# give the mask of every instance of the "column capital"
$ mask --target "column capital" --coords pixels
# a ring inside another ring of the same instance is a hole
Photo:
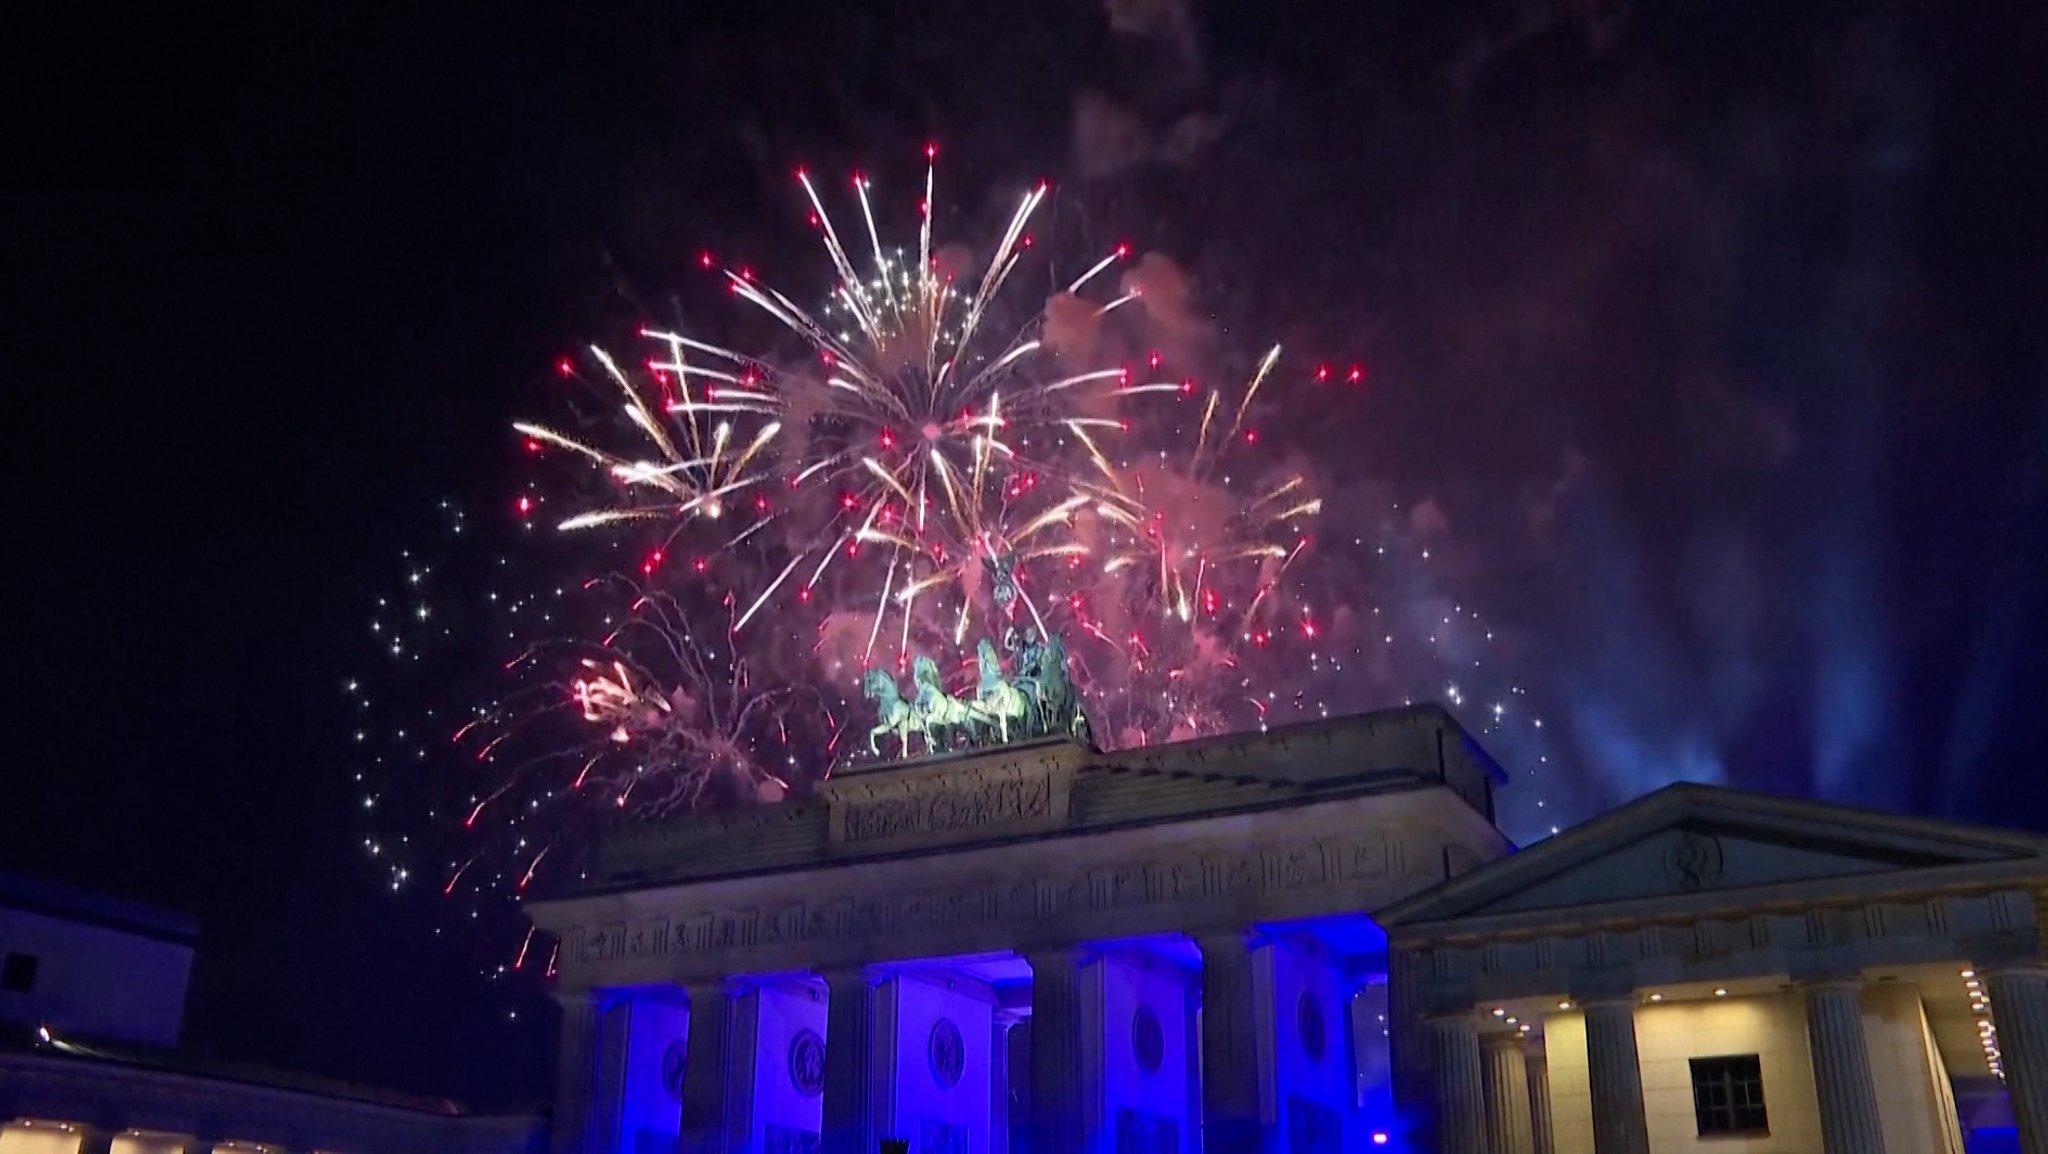
[[[1832,993],[1841,993],[1859,996],[1867,985],[1867,979],[1860,974],[1852,975],[1834,975],[1811,977],[1797,983],[1798,989],[1807,994]]]
[[[1210,946],[1225,947],[1234,944],[1248,951],[1264,939],[1265,935],[1254,927],[1237,928],[1224,928],[1190,931],[1185,935],[1206,952]]]
[[[2048,961],[2036,959],[2014,959],[2010,960],[1993,961],[1977,967],[1978,975],[1987,981],[2003,979],[2024,978],[2048,979]]]
[[[816,971],[820,979],[824,981],[829,991],[860,985],[870,987],[879,984],[877,974],[872,967],[857,964],[825,967]]]
[[[596,988],[573,989],[558,989],[549,992],[548,997],[565,1011],[593,1008],[597,1007],[603,1000],[603,993]]]
[[[1490,1033],[1481,1035],[1480,1042],[1482,1049],[1493,1050],[1512,1050],[1518,1053],[1524,1052],[1524,1036],[1514,1029],[1504,1033]]]
[[[1095,953],[1094,949],[1079,943],[1054,943],[1016,948],[1013,952],[1028,963],[1035,971],[1042,965],[1063,965],[1077,966],[1091,959]]]
[[[1610,1010],[1625,1009],[1633,1013],[1640,1003],[1633,991],[1628,993],[1611,993],[1573,999],[1577,1007],[1589,1014],[1597,1010]]]

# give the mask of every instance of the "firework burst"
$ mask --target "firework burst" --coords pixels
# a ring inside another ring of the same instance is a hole
[[[371,626],[383,663],[345,686],[358,712],[362,805],[371,820],[363,848],[386,866],[392,889],[435,876],[446,895],[518,894],[545,868],[580,865],[591,831],[624,816],[644,818],[691,810],[709,802],[777,800],[790,786],[803,750],[826,744],[832,713],[801,680],[756,680],[752,664],[725,645],[730,604],[699,607],[620,575],[554,586],[498,555],[480,569],[464,554],[439,564],[409,553],[403,592],[381,597]],[[466,521],[450,507],[451,524],[459,534]],[[695,620],[718,621],[707,631]]]
[[[1266,449],[1251,416],[1281,357],[1277,345],[1262,356],[1238,395],[1183,385],[1183,411],[1194,415],[1151,445],[1141,446],[1115,470],[1114,498],[1096,505],[1099,564],[1091,587],[1070,600],[1085,633],[1114,655],[1094,666],[1118,674],[1088,677],[1116,744],[1146,744],[1262,724],[1267,705],[1248,691],[1255,680],[1291,680],[1278,661],[1246,658],[1317,634],[1314,611],[1293,578],[1292,568],[1310,547],[1309,525],[1323,507],[1307,474]]]
[[[1043,184],[1024,196],[971,286],[958,283],[955,251],[934,252],[932,238],[933,167],[927,164],[915,252],[883,247],[866,179],[853,179],[867,245],[858,258],[849,250],[808,173],[797,175],[834,272],[826,306],[809,311],[746,269],[719,269],[732,294],[808,347],[802,357],[778,358],[649,328],[640,333],[659,349],[641,378],[601,349],[590,351],[605,380],[622,398],[634,448],[617,452],[536,423],[516,426],[535,443],[570,449],[605,470],[614,499],[560,522],[567,531],[652,522],[658,528],[657,563],[683,534],[716,526],[707,541],[726,551],[757,538],[777,554],[763,577],[744,590],[735,633],[781,594],[847,611],[866,600],[862,664],[890,640],[899,664],[907,660],[915,628],[960,645],[983,607],[977,591],[989,574],[1085,553],[1070,532],[1076,512],[1113,494],[1115,474],[1101,442],[1127,428],[1116,409],[1126,397],[1176,390],[1171,384],[1134,384],[1128,368],[1073,364],[1047,341],[1047,308],[1032,307],[1021,320],[1005,292],[1033,246],[1028,227],[1048,194]],[[1086,306],[1080,295],[1128,252],[1121,246],[1057,289],[1048,306],[1082,307],[1097,319],[1138,298],[1135,290]],[[793,534],[763,534],[791,508],[801,509]],[[1045,628],[1030,592],[1019,585],[1023,608]]]

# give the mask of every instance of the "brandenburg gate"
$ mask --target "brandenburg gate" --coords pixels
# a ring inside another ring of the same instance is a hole
[[[1064,738],[841,773],[804,800],[623,829],[603,843],[595,866],[573,890],[529,905],[535,924],[558,936],[563,1055],[553,1142],[558,1154],[729,1152],[868,1154],[895,1140],[919,1154],[1038,1154],[1055,1151],[1230,1152],[1280,1148],[1312,1154],[1384,1145],[1394,1127],[1392,1051],[1430,1041],[1414,993],[1388,987],[1387,940],[1371,913],[1510,852],[1491,819],[1500,771],[1444,711],[1427,706],[1110,755]]]

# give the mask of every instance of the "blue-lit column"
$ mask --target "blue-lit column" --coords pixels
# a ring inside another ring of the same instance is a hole
[[[1085,1141],[1083,1110],[1084,1080],[1080,1006],[1080,968],[1087,958],[1078,946],[1061,946],[1021,951],[1032,969],[1030,1154],[1082,1151]]]
[[[1260,1095],[1258,1028],[1252,941],[1244,932],[1198,935],[1196,939],[1202,955],[1202,1093],[1204,1154],[1254,1154],[1261,1149],[1263,1124]]]
[[[1203,1131],[1202,1072],[1202,1044],[1204,1016],[1202,1012],[1200,983],[1196,981],[1188,990],[1185,997],[1185,1020],[1188,1123],[1191,1135],[1188,1149],[1195,1154],[1200,1154],[1201,1147],[1200,1137]]]
[[[732,1009],[730,993],[722,982],[687,985],[688,1013],[680,1129],[681,1154],[724,1154],[730,1128],[727,1109],[732,1035]]]
[[[874,990],[864,969],[826,971],[824,975],[828,993],[822,1147],[824,1154],[873,1154],[872,1116],[874,1069]]]
[[[551,1141],[551,1154],[594,1154],[592,1135],[597,1076],[600,1015],[597,999],[591,992],[572,992],[557,995],[562,1014],[557,1058],[558,1073]]]

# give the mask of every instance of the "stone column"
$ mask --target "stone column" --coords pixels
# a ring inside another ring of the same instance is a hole
[[[597,1078],[599,1025],[599,1006],[593,995],[587,992],[560,993],[557,997],[562,1013],[558,1054],[558,1074],[551,1134],[551,1154],[587,1154],[594,1148],[591,1135]]]
[[[77,1127],[79,1138],[77,1154],[110,1154],[112,1142],[115,1136],[113,1131],[90,1126]]]
[[[1469,1012],[1432,1016],[1429,1020],[1434,1095],[1433,1116],[1439,1154],[1488,1154],[1483,1095],[1483,1074],[1476,1016]]]
[[[1986,977],[2000,1058],[2024,1154],[2048,1154],[2048,968],[2036,964],[1991,969]]]
[[[1527,1066],[1519,1035],[1513,1032],[1488,1036],[1481,1046],[1483,1092],[1489,1154],[1534,1154]]]
[[[1202,958],[1202,1093],[1204,1154],[1253,1154],[1260,1149],[1262,1126],[1258,1061],[1257,1014],[1251,942],[1244,933],[1235,932],[1197,936]]]
[[[827,971],[824,976],[828,991],[825,1079],[822,1108],[823,1120],[822,1149],[825,1154],[872,1154],[875,1147],[872,1126],[874,991],[863,969]]]
[[[1022,951],[1032,970],[1031,1055],[1031,1117],[1028,1122],[1032,1151],[1077,1151],[1083,1148],[1083,1080],[1078,981],[1084,955],[1078,947],[1062,946]]]
[[[992,1016],[990,1075],[989,1154],[1008,1154],[1010,1146],[1010,1116],[1011,1090],[1009,1056],[1010,1032],[1019,1019],[1014,1012],[999,1009]]]
[[[1635,1025],[1634,995],[1624,997],[1601,999],[1586,1003],[1584,1012],[1588,1057],[1588,1074],[1594,1133],[1594,1154],[1650,1154]]]
[[[722,983],[702,983],[685,986],[689,1003],[680,1128],[680,1154],[723,1154],[728,1134],[727,1095],[731,1053],[732,1011],[730,994]]]
[[[1540,1037],[1530,1038],[1524,1052],[1526,1079],[1531,1110],[1532,1154],[1555,1154],[1546,1048],[1544,1040]]]
[[[1428,959],[1428,947],[1405,945],[1389,946],[1386,1020],[1395,1112],[1407,1118],[1427,1118],[1433,1108],[1434,1082],[1430,1073],[1432,1034],[1425,1022],[1419,970]]]
[[[1811,1057],[1816,1085],[1825,1154],[1884,1154],[1885,1142],[1860,1006],[1863,983],[1860,977],[1811,983],[1804,990]]]
[[[629,1140],[622,1127],[629,1068],[628,1056],[633,1014],[633,1002],[615,994],[607,997],[599,1004],[595,1066],[596,1078],[588,1131],[591,1154],[610,1154],[621,1149]]]

